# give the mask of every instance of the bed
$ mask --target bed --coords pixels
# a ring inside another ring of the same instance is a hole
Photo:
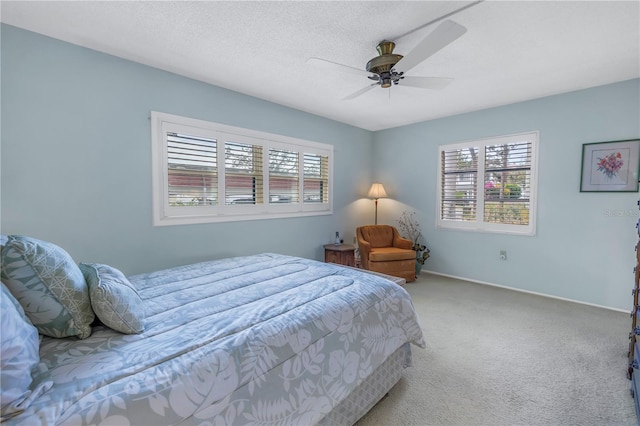
[[[136,331],[135,315],[126,334],[101,323],[104,313],[91,323],[90,335],[61,337],[39,336],[39,361],[32,366],[30,389],[12,411],[3,413],[5,425],[115,424],[119,425],[210,424],[278,424],[307,425],[318,424],[347,425],[355,423],[400,379],[403,369],[411,365],[411,346],[426,346],[409,294],[400,286],[384,278],[358,270],[280,254],[266,253],[204,262],[125,278],[117,269],[102,264],[79,264],[87,285],[92,291],[96,282],[86,272],[95,272],[98,284],[119,279],[135,292],[141,302],[128,307],[142,312]],[[3,252],[3,280],[29,319],[32,308],[4,268],[17,260]],[[90,293],[89,302],[97,308],[96,294]]]

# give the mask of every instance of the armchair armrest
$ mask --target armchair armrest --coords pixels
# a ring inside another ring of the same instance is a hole
[[[410,240],[403,238],[399,236],[394,236],[394,240],[393,243],[394,247],[396,247],[404,249],[411,250],[413,246],[413,242]]]
[[[369,252],[371,247],[370,243],[364,240],[360,239],[358,241],[358,245],[361,252],[365,251],[368,252]]]
[[[356,230],[358,246],[360,254],[360,260],[363,268],[368,269],[369,254],[371,250],[371,244],[367,241],[363,239],[359,228]]]

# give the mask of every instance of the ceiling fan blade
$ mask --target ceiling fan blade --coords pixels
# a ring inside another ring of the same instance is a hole
[[[422,40],[417,46],[400,60],[394,67],[396,71],[405,73],[463,35],[467,31],[465,27],[450,20],[447,20],[442,23]]]
[[[411,76],[407,76],[400,80],[399,85],[404,86],[414,87],[428,89],[437,90],[442,89],[451,83],[454,80],[451,78],[429,77]]]
[[[327,60],[315,57],[311,57],[305,62],[315,67],[324,69],[328,71],[339,71],[354,74],[361,76],[368,76],[372,74],[365,70],[341,64]]]
[[[351,100],[362,95],[375,87],[379,86],[378,85],[377,83],[374,83],[363,88],[341,99],[344,100]]]

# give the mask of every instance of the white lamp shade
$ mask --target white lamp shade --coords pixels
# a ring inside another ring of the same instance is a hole
[[[387,196],[386,192],[382,184],[375,182],[377,183],[373,183],[369,191],[368,196],[370,198],[376,199],[381,198],[386,198]]]

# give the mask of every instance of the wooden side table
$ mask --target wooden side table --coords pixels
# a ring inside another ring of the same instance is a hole
[[[324,245],[325,253],[325,263],[334,263],[343,265],[348,266],[355,267],[355,246],[348,244],[328,244]]]

